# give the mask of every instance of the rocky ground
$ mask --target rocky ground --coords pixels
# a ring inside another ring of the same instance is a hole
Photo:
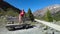
[[[5,26],[6,26],[6,21],[5,24],[3,20],[2,23],[0,20],[0,34],[60,34],[60,31],[57,31],[52,28],[49,27],[43,24],[36,22],[26,21],[26,23],[29,23],[33,25],[36,25],[36,27],[28,29],[19,30],[13,31],[8,31]]]
[[[60,21],[53,21],[52,23],[59,25],[60,25]]]
[[[6,24],[0,23],[0,34],[60,34],[60,32],[53,29],[49,27],[47,29],[45,25],[35,22],[36,23],[32,23],[36,25],[36,27],[29,29],[20,30],[12,31],[8,31],[5,27]]]

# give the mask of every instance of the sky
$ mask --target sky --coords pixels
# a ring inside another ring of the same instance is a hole
[[[35,10],[41,9],[48,6],[56,4],[60,4],[60,0],[3,0],[9,3],[15,7],[20,9],[23,10],[24,8],[25,12],[27,12],[29,8],[30,8],[32,12],[37,11]]]

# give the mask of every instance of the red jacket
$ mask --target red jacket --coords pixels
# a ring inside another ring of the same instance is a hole
[[[20,13],[20,16],[23,17],[25,13],[23,9]]]

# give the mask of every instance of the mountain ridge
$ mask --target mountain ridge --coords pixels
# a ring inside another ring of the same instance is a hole
[[[46,13],[47,9],[49,9],[52,15],[53,14],[59,11],[60,11],[60,4],[53,4],[55,5],[51,5],[39,10],[36,11],[32,14],[35,16],[42,16]]]
[[[18,14],[20,11],[21,10],[17,8],[5,1],[1,0],[0,1],[0,8],[2,8],[5,12],[7,8],[12,8],[13,10],[17,10]]]

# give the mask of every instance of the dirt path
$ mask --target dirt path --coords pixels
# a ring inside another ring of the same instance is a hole
[[[36,19],[34,20],[38,22],[39,22],[48,26],[56,30],[60,31],[60,25],[58,25],[48,22],[43,21]]]

